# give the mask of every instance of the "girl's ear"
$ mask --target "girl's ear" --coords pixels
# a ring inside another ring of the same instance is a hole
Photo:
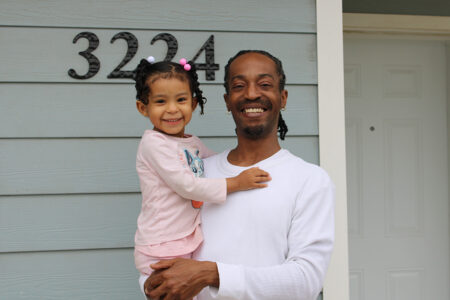
[[[147,106],[147,105],[142,102],[138,100],[136,102],[136,107],[137,109],[143,116],[148,117],[147,108],[146,110]]]
[[[192,110],[194,111],[198,104],[197,98],[195,97],[196,98],[192,98]]]

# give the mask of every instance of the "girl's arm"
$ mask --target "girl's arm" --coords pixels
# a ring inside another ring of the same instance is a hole
[[[268,187],[266,183],[262,183],[271,180],[269,173],[268,173],[256,167],[245,170],[237,176],[229,178],[226,178],[227,188],[227,194],[238,191],[250,190],[251,189]]]
[[[197,201],[219,203],[225,202],[227,193],[242,190],[265,187],[261,182],[269,180],[268,174],[263,171],[256,168],[247,170],[235,177],[227,179],[221,178],[196,178],[187,164],[186,166],[183,156],[178,151],[176,143],[167,139],[161,134],[151,134],[143,136],[138,152],[138,160],[145,164],[156,172],[168,186],[180,196],[187,199],[193,199]]]

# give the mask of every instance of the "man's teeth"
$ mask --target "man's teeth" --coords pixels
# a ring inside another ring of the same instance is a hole
[[[248,108],[244,110],[246,114],[247,113],[262,113],[264,110],[261,108]]]

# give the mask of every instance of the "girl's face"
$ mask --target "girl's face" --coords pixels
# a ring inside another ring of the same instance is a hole
[[[151,76],[146,80],[150,88],[150,92],[147,106],[140,101],[136,101],[138,111],[143,115],[149,118],[151,122],[154,126],[154,130],[162,132],[168,135],[179,137],[184,137],[185,126],[190,122],[192,115],[197,103],[193,98],[188,81],[184,81],[174,77],[170,78],[159,78],[152,82]]]

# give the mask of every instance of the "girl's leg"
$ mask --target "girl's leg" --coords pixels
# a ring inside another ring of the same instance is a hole
[[[144,296],[146,300],[147,300],[147,298],[144,292],[144,284],[146,280],[147,280],[150,275],[144,274],[140,274],[139,281],[139,285],[140,289]]]

